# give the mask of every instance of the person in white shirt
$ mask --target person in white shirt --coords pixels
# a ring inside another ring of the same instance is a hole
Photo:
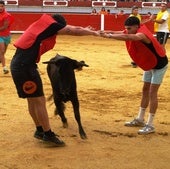
[[[159,42],[164,48],[165,50],[165,45],[169,36],[170,23],[169,23],[170,21],[169,20],[170,18],[168,17],[170,17],[168,12],[167,9],[167,4],[166,2],[162,2],[161,5],[161,9],[158,13],[155,19],[155,17],[152,17],[152,21],[154,22],[154,31],[156,34],[157,39]]]

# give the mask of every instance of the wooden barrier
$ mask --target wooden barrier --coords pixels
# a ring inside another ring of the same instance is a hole
[[[99,15],[81,14],[63,14],[68,24],[80,26],[84,26],[83,27],[91,25],[93,27],[97,30],[100,30],[101,26],[101,16]],[[24,31],[27,27],[39,18],[41,17],[42,13],[11,13],[14,17],[14,22],[11,28],[12,32],[20,32]],[[104,29],[107,30],[123,30],[124,28],[124,22],[128,15],[121,16],[115,17],[117,16],[110,14],[112,15],[106,15],[104,21]],[[153,24],[154,23],[150,22],[146,24],[149,29],[153,32]],[[145,17],[144,15],[143,18]]]

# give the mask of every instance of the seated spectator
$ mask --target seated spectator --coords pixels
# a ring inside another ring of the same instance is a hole
[[[100,16],[102,14],[107,15],[108,14],[106,10],[105,11],[105,7],[102,7],[100,11],[99,12]]]
[[[120,10],[116,15],[115,13],[115,17],[118,18],[120,16],[124,16],[125,15],[124,10]]]
[[[151,12],[148,12],[147,15],[149,17],[151,17],[152,13],[151,15]]]
[[[112,14],[110,13],[110,9],[107,9],[107,15],[108,15]]]
[[[116,15],[124,15],[124,13],[125,15],[124,10],[120,10],[120,12]]]
[[[93,15],[97,15],[98,14],[96,9],[94,7],[91,13]]]

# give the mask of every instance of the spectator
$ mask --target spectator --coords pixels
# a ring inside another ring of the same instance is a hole
[[[115,13],[115,18],[118,18],[120,15],[120,17],[125,15],[124,10],[120,10],[116,15]]]
[[[5,55],[8,45],[9,44],[11,40],[10,31],[10,26],[12,23],[13,19],[11,15],[7,12],[6,12],[5,8],[5,4],[4,1],[0,1],[0,60],[2,64],[3,69],[3,73],[5,74],[9,73],[9,71],[6,65],[5,59]]]
[[[151,12],[148,12],[147,15],[149,17],[153,16],[152,15]]]
[[[105,7],[102,7],[100,11],[99,12],[100,16],[102,14],[107,15],[108,14],[106,10],[105,11]]]
[[[93,15],[97,15],[98,14],[96,9],[94,7],[91,13]]]
[[[137,17],[140,21],[141,23],[141,15],[139,13],[139,8],[137,6],[133,6],[132,8],[131,15],[130,13],[129,17],[133,16]]]
[[[108,15],[112,14],[110,13],[110,9],[107,9],[107,15]]]
[[[124,10],[120,10],[120,12],[116,15],[124,15],[124,13],[125,15]]]
[[[165,45],[169,36],[170,24],[170,19],[169,21],[170,17],[169,14],[167,10],[167,4],[166,2],[162,2],[160,8],[161,9],[158,13],[156,17],[156,19],[153,15],[152,20],[154,23],[154,31],[156,34],[157,39],[159,42],[164,48],[165,50]]]

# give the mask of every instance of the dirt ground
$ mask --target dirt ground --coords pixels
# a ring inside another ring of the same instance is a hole
[[[3,169],[145,169],[169,169],[170,163],[170,71],[169,67],[159,92],[159,105],[155,121],[156,133],[145,136],[137,135],[138,128],[129,128],[124,126],[125,121],[132,120],[138,112],[140,102],[142,83],[141,79],[143,71],[139,68],[132,68],[130,65],[131,60],[128,55],[125,48],[124,42],[90,36],[83,37],[65,36],[59,36],[55,48],[43,56],[39,65],[41,76],[43,80],[45,93],[47,98],[51,93],[51,89],[49,80],[46,71],[46,65],[42,65],[42,61],[47,61],[58,53],[79,60],[83,60],[90,66],[76,73],[77,89],[79,98],[82,123],[89,139],[83,141],[79,135],[71,104],[68,101],[65,114],[68,120],[69,125],[68,129],[63,129],[59,116],[54,116],[54,105],[47,101],[47,106],[51,125],[53,129],[67,145],[61,148],[48,147],[40,141],[35,139],[33,135],[35,128],[31,118],[28,113],[26,100],[18,98],[13,82],[11,78],[11,74],[4,75],[1,69],[0,76],[0,168]],[[12,43],[19,35],[12,35],[12,42],[9,46],[6,56],[8,67],[15,50]],[[167,42],[167,53],[170,58],[170,41]],[[147,120],[148,111],[145,118]]]

